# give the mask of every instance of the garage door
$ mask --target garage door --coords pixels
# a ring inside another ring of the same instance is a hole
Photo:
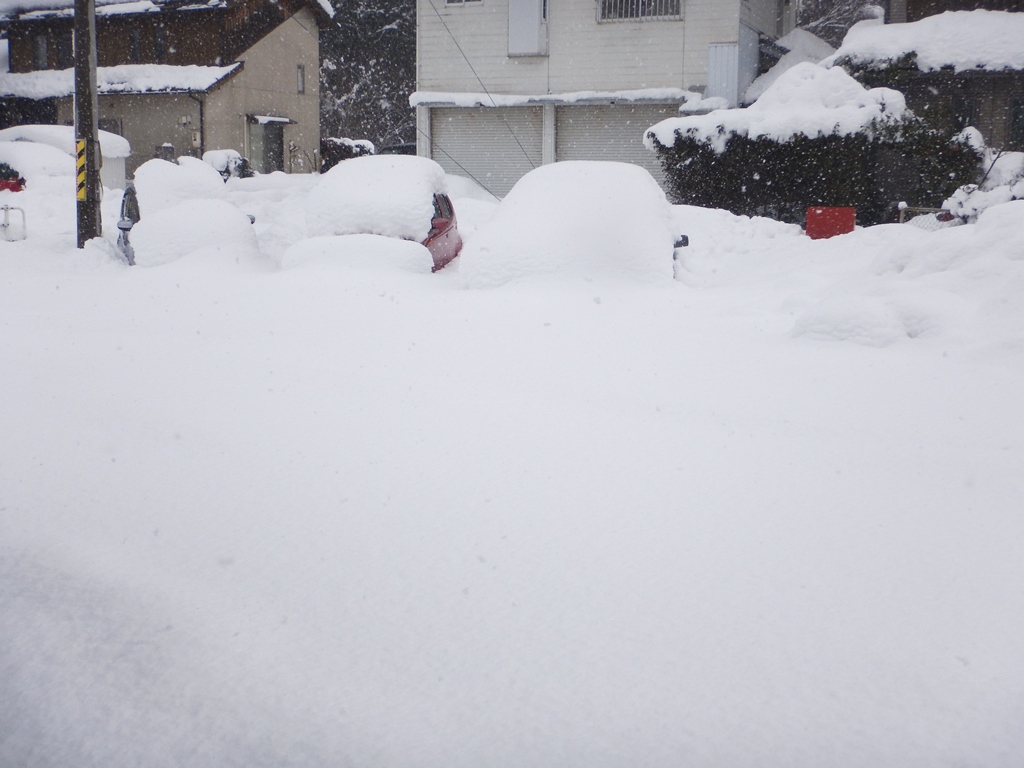
[[[444,108],[431,109],[432,157],[450,173],[474,178],[483,186],[497,196],[504,196],[520,177],[532,169],[541,165],[542,153],[542,111],[540,107],[491,108]]]
[[[664,186],[664,175],[657,154],[646,149],[643,143],[643,135],[646,129],[666,118],[678,116],[678,104],[617,104],[613,105],[584,105],[558,106],[556,113],[556,160],[608,160],[632,163],[644,167]]]

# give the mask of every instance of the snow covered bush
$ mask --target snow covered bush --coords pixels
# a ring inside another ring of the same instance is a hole
[[[236,150],[228,149],[224,150],[211,150],[204,153],[202,157],[202,161],[214,168],[222,177],[225,181],[230,178],[251,178],[254,174],[247,158],[242,157]]]
[[[356,140],[345,138],[326,137],[321,142],[321,152],[322,162],[320,170],[323,174],[341,161],[367,155],[376,154],[376,149],[373,143],[367,140]]]
[[[658,152],[668,176],[672,197],[679,203],[727,209],[737,214],[770,216],[785,221],[798,222],[809,205],[836,205],[857,207],[860,224],[884,222],[896,202],[903,199],[913,205],[935,205],[976,174],[979,155],[966,139],[929,128],[907,110],[902,94],[887,88],[866,89],[840,68],[829,69],[806,62],[786,71],[755,103],[746,109],[718,110],[705,115],[669,119],[650,128],[646,137],[648,147]]]
[[[9,164],[4,162],[0,162],[0,180],[5,181],[14,181],[19,180],[20,174],[13,168]]]
[[[1024,152],[999,152],[986,149],[984,165],[987,171],[979,184],[967,184],[957,189],[941,206],[958,219],[970,222],[976,221],[983,211],[991,207],[1017,200],[1024,200]]]

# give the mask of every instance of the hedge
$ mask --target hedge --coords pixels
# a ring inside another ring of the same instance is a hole
[[[717,153],[709,140],[677,133],[673,146],[665,146],[650,133],[668,178],[670,196],[675,203],[725,209],[737,214],[767,216],[789,222],[802,223],[807,206],[855,206],[860,225],[880,223],[893,218],[896,203],[902,200],[913,206],[937,206],[960,186],[974,181],[980,165],[980,154],[960,137],[931,129],[918,119],[909,117],[894,125],[873,125],[861,132],[848,135],[795,136],[786,141],[735,134],[728,138],[724,151]]]

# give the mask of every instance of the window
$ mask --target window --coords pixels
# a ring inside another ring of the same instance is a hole
[[[154,30],[154,56],[156,63],[165,63],[167,54],[167,41],[166,30],[162,25],[158,25]]]
[[[305,69],[304,65],[300,64],[297,67],[297,94],[305,94]]]
[[[118,118],[100,117],[98,120],[98,129],[119,135],[122,135],[122,121]]]
[[[138,28],[132,28],[129,33],[129,61],[133,63],[137,63],[141,61],[141,35]]]
[[[36,70],[49,69],[49,50],[48,39],[45,34],[37,34],[33,39],[33,65]]]
[[[455,5],[472,4],[477,3],[483,0],[445,0],[446,5]]]
[[[57,47],[56,53],[57,57],[57,69],[68,69],[74,67],[73,42],[73,36],[71,28],[58,32]]]
[[[646,19],[681,19],[681,0],[599,0],[600,21],[620,21]]]

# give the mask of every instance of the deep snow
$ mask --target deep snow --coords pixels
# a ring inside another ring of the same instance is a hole
[[[256,253],[243,234],[156,267],[125,267],[102,242],[76,252],[71,179],[45,176],[0,197],[27,209],[29,239],[0,245],[0,766],[14,766],[751,766],[1017,766],[1024,751],[1024,515],[1024,308],[1024,201],[989,208],[975,224],[930,233],[891,224],[813,243],[791,225],[684,207],[672,213],[691,241],[671,280],[635,280],[621,270],[520,275],[495,289],[470,288],[456,265],[435,275],[417,266],[418,245],[370,236],[306,239],[303,213],[318,179],[277,174],[226,183],[217,201],[255,215]],[[506,218],[486,201],[455,199],[468,246]],[[181,218],[163,237],[185,242],[193,219]],[[111,234],[117,199],[103,203]]]

